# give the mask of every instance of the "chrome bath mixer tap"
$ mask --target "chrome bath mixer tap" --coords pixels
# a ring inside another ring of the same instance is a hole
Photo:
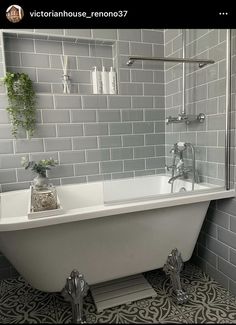
[[[199,177],[196,169],[195,156],[195,150],[194,146],[190,143],[179,142],[174,144],[174,147],[169,152],[173,154],[172,165],[166,166],[166,168],[169,172],[170,168],[172,172],[171,174],[171,178],[167,182],[171,184],[171,193],[173,193],[173,191],[174,181],[179,178],[188,178],[188,175],[191,174],[192,182],[192,192],[194,189],[194,185],[195,183],[199,183]],[[187,148],[188,146],[191,150],[192,160],[192,165],[190,166],[185,166],[183,155],[183,153]],[[177,157],[179,157],[179,161],[177,163],[176,160]]]

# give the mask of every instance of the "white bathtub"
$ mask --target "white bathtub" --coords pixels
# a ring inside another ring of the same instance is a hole
[[[74,268],[83,273],[88,284],[94,284],[162,267],[165,263],[168,255],[174,247],[181,252],[184,261],[189,260],[191,256],[210,201],[216,199],[235,196],[234,190],[226,191],[218,188],[202,186],[201,190],[193,192],[183,192],[166,197],[170,189],[168,182],[168,176],[148,176],[137,178],[133,180],[122,180],[103,183],[99,182],[61,186],[57,188],[59,197],[65,213],[61,215],[29,220],[27,216],[27,210],[29,195],[29,190],[14,191],[1,194],[0,243],[0,250],[31,285],[40,290],[52,292],[59,291],[64,287],[66,279]],[[182,187],[191,188],[191,183],[177,180],[175,191]],[[125,198],[126,202],[114,204],[114,200],[121,201]],[[104,205],[104,194],[106,202]]]

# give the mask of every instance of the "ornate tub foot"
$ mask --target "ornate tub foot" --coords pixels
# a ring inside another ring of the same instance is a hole
[[[175,298],[177,303],[180,304],[186,303],[188,300],[188,295],[182,288],[180,280],[180,273],[183,267],[183,261],[181,257],[181,255],[176,248],[172,250],[172,251],[168,256],[166,263],[163,268],[163,269],[166,274],[166,275],[170,275],[170,277],[172,284],[174,292],[176,296]]]
[[[84,279],[84,276],[77,271],[78,270],[73,270],[70,275],[66,280],[66,284],[64,288],[61,293],[65,299],[66,300],[71,302],[72,308],[72,313],[73,323],[78,324],[85,324],[86,322],[83,317],[83,296],[84,298],[87,294],[88,290],[88,285]]]

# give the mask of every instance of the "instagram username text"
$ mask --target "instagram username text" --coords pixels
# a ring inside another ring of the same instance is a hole
[[[50,18],[104,18],[123,18],[127,16],[128,12],[128,10],[108,11],[90,11],[92,12],[88,13],[85,11],[65,11],[67,10],[59,11],[53,11],[55,10],[47,11],[39,11],[35,10],[29,12],[31,17],[34,18],[43,18],[41,17]]]

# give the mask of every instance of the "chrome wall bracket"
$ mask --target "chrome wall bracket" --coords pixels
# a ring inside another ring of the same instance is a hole
[[[165,275],[169,275],[172,283],[174,293],[174,297],[178,305],[179,304],[183,304],[187,302],[188,300],[188,295],[183,289],[181,285],[180,277],[180,273],[183,268],[183,261],[181,257],[181,255],[177,249],[175,247],[168,256],[166,263],[163,268],[163,271],[167,274]]]
[[[204,113],[200,113],[197,115],[191,115],[183,113],[182,114],[178,114],[178,115],[179,116],[175,117],[170,116],[166,118],[166,122],[167,124],[174,123],[183,123],[189,124],[195,122],[203,123],[205,121],[206,117]]]
[[[76,270],[73,270],[70,275],[66,280],[66,284],[61,293],[63,297],[64,297],[66,301],[70,301],[72,306],[72,313],[73,323],[78,324],[85,324],[86,322],[83,316],[83,299],[87,294],[89,288],[88,285],[84,279],[84,276]]]

